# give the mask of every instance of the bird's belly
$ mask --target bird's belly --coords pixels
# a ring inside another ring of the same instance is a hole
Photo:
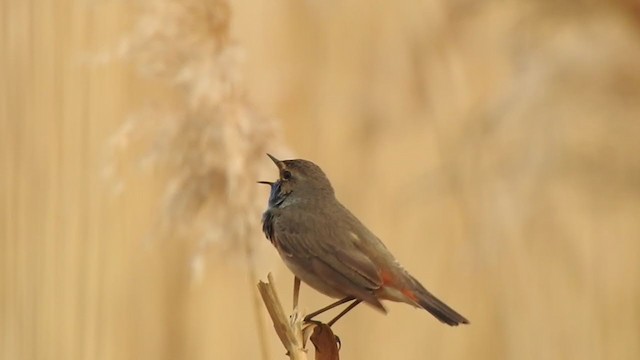
[[[303,261],[295,260],[288,256],[281,253],[281,257],[286,265],[300,280],[316,290],[330,297],[337,298],[345,298],[347,295],[335,289],[311,271],[311,264]]]

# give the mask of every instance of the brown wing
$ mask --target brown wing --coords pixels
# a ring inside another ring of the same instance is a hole
[[[382,286],[382,280],[375,264],[357,248],[353,238],[349,233],[348,229],[330,224],[323,220],[327,218],[320,214],[310,213],[303,210],[286,209],[277,212],[273,220],[273,232],[277,247],[292,261],[298,262],[331,287],[342,293],[356,297],[384,311],[385,310],[372,292]]]

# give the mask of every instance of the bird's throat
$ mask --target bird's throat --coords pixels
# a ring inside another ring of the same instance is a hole
[[[271,184],[271,190],[268,203],[268,208],[276,208],[281,207],[289,193],[282,191],[281,180],[279,180]]]

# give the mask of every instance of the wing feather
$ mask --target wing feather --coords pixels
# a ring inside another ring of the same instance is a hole
[[[294,211],[288,210],[271,215],[274,244],[291,261],[306,263],[306,267],[315,274],[317,278],[323,279],[331,287],[363,300],[380,309],[384,309],[375,296],[373,292],[383,284],[377,265],[359,249],[359,245],[349,229],[337,224],[329,224],[321,219],[328,218],[321,216],[312,216],[304,211]]]

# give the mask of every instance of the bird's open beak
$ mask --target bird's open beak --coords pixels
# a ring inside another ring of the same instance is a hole
[[[267,153],[267,155],[274,163],[281,171],[284,167],[284,162],[279,160],[270,154]]]
[[[284,162],[279,160],[270,154],[267,153],[267,155],[274,163],[279,169],[280,170],[281,170],[285,167]],[[276,183],[275,182],[263,181],[259,181],[256,183],[264,184],[272,186]]]

